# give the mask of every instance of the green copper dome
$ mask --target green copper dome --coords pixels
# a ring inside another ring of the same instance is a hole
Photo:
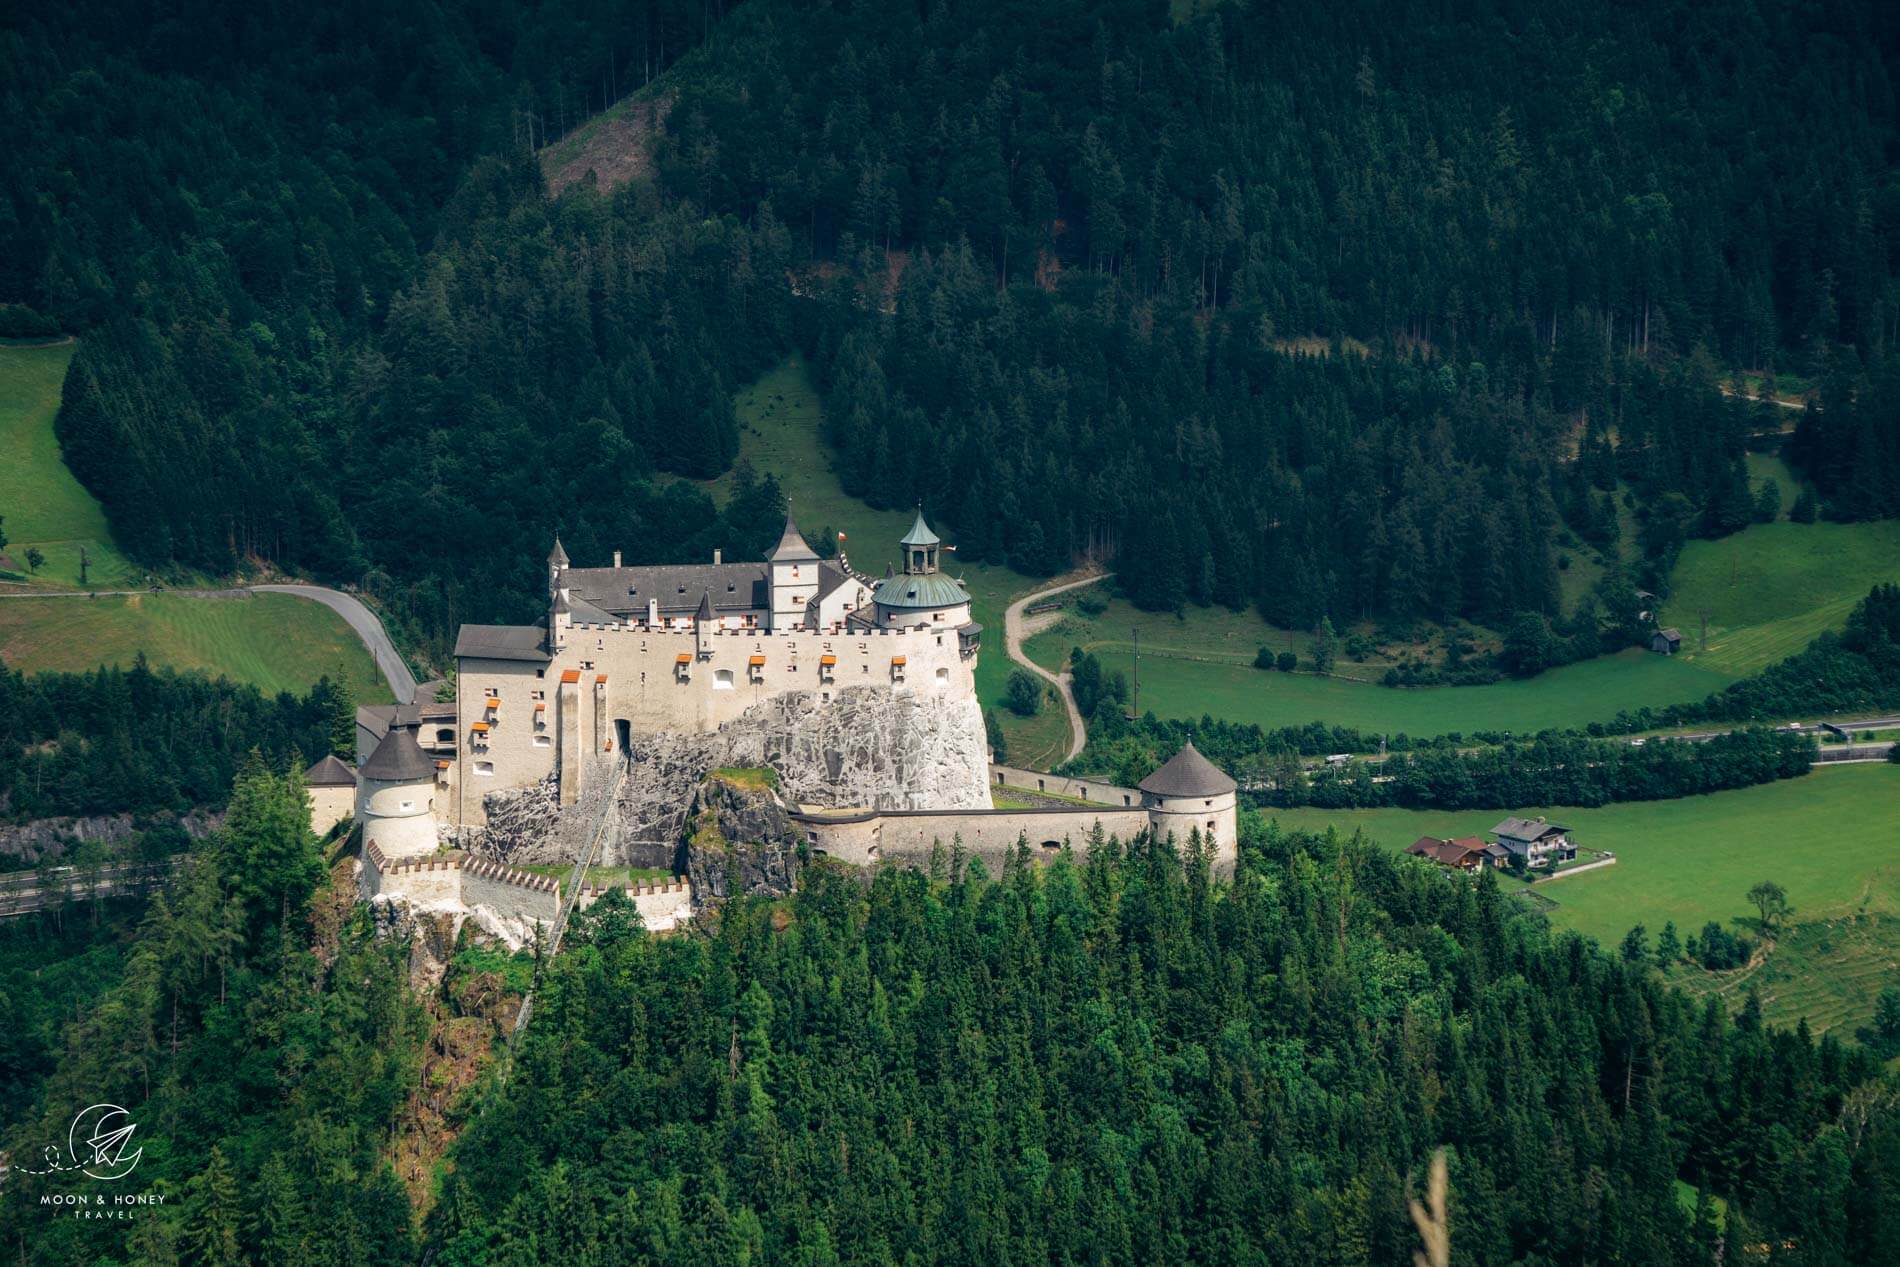
[[[939,573],[926,574],[903,574],[886,577],[878,583],[873,595],[874,602],[880,607],[903,609],[941,609],[970,602],[969,595],[960,582]]]
[[[939,544],[940,539],[927,525],[920,507],[913,525],[908,534],[899,543],[907,547],[919,547]]]

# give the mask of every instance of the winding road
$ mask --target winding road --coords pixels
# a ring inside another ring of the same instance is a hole
[[[1055,687],[1063,702],[1070,723],[1071,741],[1065,760],[1073,760],[1082,752],[1087,740],[1086,724],[1073,697],[1069,673],[1054,673],[1033,662],[1023,651],[1023,642],[1030,636],[1053,623],[1059,618],[1059,612],[1039,613],[1033,618],[1025,613],[1028,607],[1068,591],[1108,579],[1114,573],[1093,573],[1077,579],[1067,580],[1031,593],[1010,604],[1005,611],[1005,642],[1007,655],[1014,662]]]
[[[321,603],[339,614],[361,638],[385,677],[398,703],[414,702],[418,685],[405,661],[397,651],[377,615],[357,598],[341,591],[307,584],[265,584],[248,587],[254,593],[282,593],[304,598]]]
[[[397,703],[414,702],[418,684],[375,613],[357,598],[344,592],[315,585],[288,583],[259,585],[219,590],[164,590],[160,592],[188,597],[227,599],[240,594],[281,593],[321,603],[339,614],[363,642],[388,683]],[[117,589],[90,591],[22,591],[0,594],[0,599],[93,598],[111,596],[143,595],[154,591]]]

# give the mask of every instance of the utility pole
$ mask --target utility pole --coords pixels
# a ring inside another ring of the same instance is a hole
[[[1133,700],[1132,709],[1133,717],[1138,720],[1141,715],[1139,708],[1139,627],[1132,627],[1134,667],[1133,676]]]

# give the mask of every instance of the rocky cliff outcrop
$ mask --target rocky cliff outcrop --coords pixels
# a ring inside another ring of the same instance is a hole
[[[684,843],[684,865],[697,902],[740,894],[783,896],[794,890],[800,862],[797,830],[764,779],[738,779],[714,771],[701,784],[690,808],[690,832]]]
[[[987,746],[980,710],[974,699],[937,692],[855,687],[838,690],[827,703],[814,691],[774,696],[709,735],[672,732],[636,736],[599,861],[604,865],[674,866],[679,842],[689,834],[699,784],[709,771],[722,767],[770,767],[777,775],[780,795],[789,804],[890,809],[989,809]],[[581,803],[562,811],[553,780],[484,797],[489,825],[454,842],[477,855],[518,863],[573,860],[599,810],[593,794],[611,780],[611,768],[603,760],[587,770]]]
[[[39,819],[20,824],[0,824],[0,858],[16,859],[27,867],[57,860],[77,844],[93,841],[116,842],[161,826],[177,826],[194,840],[220,828],[224,814],[196,808],[183,816],[165,815],[137,818],[128,813],[92,816]]]

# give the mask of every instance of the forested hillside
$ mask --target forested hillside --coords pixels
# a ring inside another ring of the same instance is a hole
[[[802,344],[820,372],[848,487],[880,506],[926,500],[972,556],[1048,573],[1084,551],[1114,558],[1132,597],[1147,607],[1256,601],[1272,620],[1560,616],[1557,557],[1627,533],[1610,498],[1629,492],[1638,534],[1598,601],[1614,609],[1633,582],[1661,591],[1681,540],[1746,524],[1756,501],[1741,460],[1749,435],[1782,427],[1787,412],[1722,395],[1734,368],[1800,374],[1821,383],[1789,453],[1843,519],[1900,513],[1893,59],[1900,46],[1891,7],[1845,0],[1795,8],[1753,0],[1706,5],[1202,6],[1177,23],[1166,4],[796,4],[441,4],[289,12],[115,4],[21,10],[0,44],[15,88],[1,101],[0,303],[23,303],[85,333],[59,427],[69,458],[140,562],[223,570],[247,552],[369,587],[434,638],[463,618],[518,618],[532,611],[546,540],[559,526],[587,558],[621,547],[635,561],[765,544],[773,488],[725,513],[665,477],[717,473],[735,453],[729,394],[777,353]],[[654,180],[604,196],[581,181],[550,206],[528,150],[699,45],[669,78]]]
[[[1851,1141],[1835,1122],[1875,1098],[1869,1056],[1692,1002],[1582,943],[1512,914],[1490,877],[1474,884],[1357,843],[1271,834],[1254,841],[1247,874],[1229,891],[1161,848],[1098,849],[1083,863],[942,878],[885,870],[871,887],[817,872],[782,913],[761,902],[729,907],[717,940],[653,940],[604,919],[557,967],[508,1089],[462,1138],[439,1215],[443,1264],[503,1263],[534,1250],[633,1263],[1403,1262],[1415,1240],[1402,1203],[1436,1144],[1451,1146],[1453,1261],[1713,1263],[1714,1211],[1677,1205],[1678,1177],[1728,1198],[1728,1255],[1765,1239],[1809,1262],[1878,1261],[1897,1250],[1892,1109],[1878,1109]]]

